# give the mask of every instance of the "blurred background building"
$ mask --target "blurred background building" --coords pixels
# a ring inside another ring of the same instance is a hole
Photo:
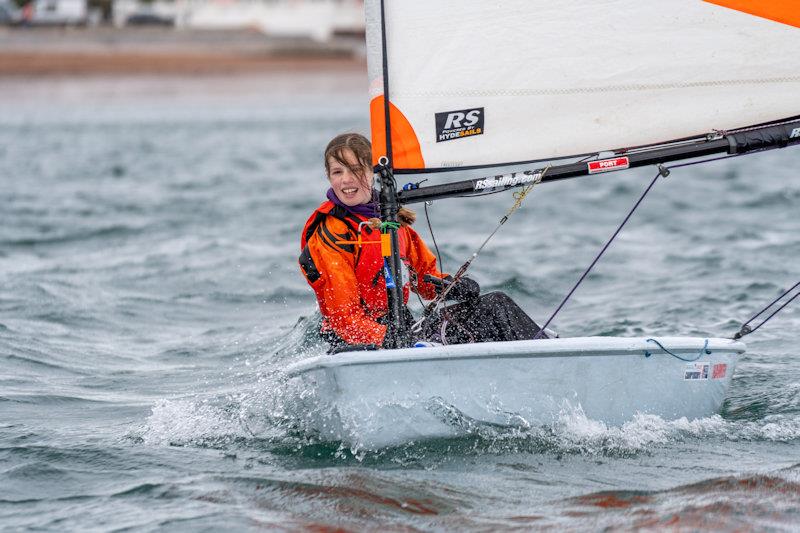
[[[170,73],[181,74],[253,72],[295,67],[302,60],[352,61],[351,68],[362,69],[365,56],[364,0],[0,0],[0,76]]]
[[[335,36],[361,36],[364,32],[363,0],[27,0],[0,0],[0,24],[13,27],[57,26],[72,27],[84,26],[91,27],[108,25],[118,28],[133,26],[161,26],[167,28],[201,30],[256,30],[266,35],[278,37],[304,37],[324,42]]]

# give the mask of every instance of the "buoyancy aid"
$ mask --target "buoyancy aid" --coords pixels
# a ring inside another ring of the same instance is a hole
[[[314,290],[324,318],[323,329],[330,329],[350,344],[368,343],[381,344],[386,327],[375,321],[387,313],[386,281],[384,275],[384,258],[381,252],[380,231],[363,224],[367,219],[351,213],[327,200],[307,220],[301,236],[300,267],[308,283]],[[435,288],[430,284],[420,282],[426,273],[443,276],[436,268],[436,260],[417,233],[411,227],[403,226],[398,233],[401,258],[410,271],[418,276],[413,287],[422,297],[430,299],[435,296]],[[410,276],[405,274],[403,287],[404,301],[408,301]],[[347,241],[356,241],[360,230],[362,242],[360,246]]]

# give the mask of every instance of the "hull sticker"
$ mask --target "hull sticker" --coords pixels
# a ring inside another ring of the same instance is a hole
[[[695,362],[691,363],[687,363],[684,372],[684,380],[708,380],[709,378],[710,363],[706,362]]]
[[[712,370],[712,374],[711,379],[722,379],[726,377],[727,373],[727,364],[723,363],[713,364]]]

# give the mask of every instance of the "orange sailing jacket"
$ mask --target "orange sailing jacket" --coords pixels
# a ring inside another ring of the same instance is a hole
[[[382,344],[387,327],[376,321],[388,311],[383,259],[380,243],[364,242],[359,246],[336,241],[357,241],[359,224],[367,219],[348,212],[327,200],[309,217],[301,236],[300,267],[307,281],[314,290],[324,319],[323,330],[331,330],[349,344]],[[398,232],[401,258],[408,271],[403,276],[404,301],[407,302],[410,288],[427,300],[435,297],[434,285],[421,281],[426,274],[444,277],[436,268],[436,259],[416,232],[408,226],[402,226]],[[380,232],[364,224],[361,228],[361,241],[380,241]]]

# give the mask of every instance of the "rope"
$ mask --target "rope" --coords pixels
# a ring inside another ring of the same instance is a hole
[[[387,221],[385,222],[381,222],[380,227],[381,232],[384,233],[389,229],[399,229],[402,225],[398,222],[391,222]]]
[[[444,268],[441,255],[439,249],[430,220],[428,209],[429,202],[424,202],[424,210],[428,227],[433,241],[437,256],[438,260],[438,267],[440,271],[444,271]]]
[[[445,301],[447,295],[450,291],[464,275],[472,263],[491,239],[500,229],[515,211],[518,210],[528,193],[532,190],[534,186],[540,183],[550,168],[549,164],[530,184],[515,192],[512,195],[515,201],[511,208],[500,220],[498,224],[495,228],[472,255],[458,270],[450,283],[427,307],[423,315],[412,327],[412,331],[418,331],[425,319],[438,308],[441,303]]]
[[[449,286],[430,304],[431,310],[435,309],[445,298],[447,294],[460,278],[463,277],[473,261],[481,253],[483,249],[509,218],[520,206],[525,197],[531,189],[541,181],[550,168],[548,165],[544,170],[531,184],[526,186],[520,191],[513,193],[515,202],[509,210],[500,220],[497,226],[472,255],[458,270]]]
[[[532,184],[526,186],[522,189],[513,193],[512,196],[515,200],[514,204],[505,216],[504,219],[506,219],[510,216],[521,206],[522,202],[530,191],[531,191],[534,185],[540,183],[544,175],[544,171],[541,176]]]
[[[652,342],[656,344],[662,350],[668,354],[682,361],[689,362],[693,362],[698,360],[701,356],[705,354],[707,355],[713,353],[708,348],[709,340],[705,338],[705,342],[703,347],[697,355],[697,356],[692,359],[687,359],[680,356],[674,353],[665,347],[658,341],[652,338],[648,338],[645,342]],[[649,357],[653,354],[647,350],[645,352],[645,357]]]
[[[742,325],[740,331],[734,335],[733,339],[737,340],[757,330],[779,312],[800,295],[800,292],[794,295],[755,327],[750,329],[749,323],[754,320],[765,312],[793,290],[799,286],[800,286],[800,282],[799,282],[784,292],[764,308]]]
[[[544,324],[534,336],[534,340],[540,338],[543,333],[586,277],[606,251],[647,195],[655,184],[659,177],[667,177],[670,171],[666,167],[659,165],[659,170],[650,183],[629,212],[623,221],[618,227],[614,233],[594,259],[556,309]]]

